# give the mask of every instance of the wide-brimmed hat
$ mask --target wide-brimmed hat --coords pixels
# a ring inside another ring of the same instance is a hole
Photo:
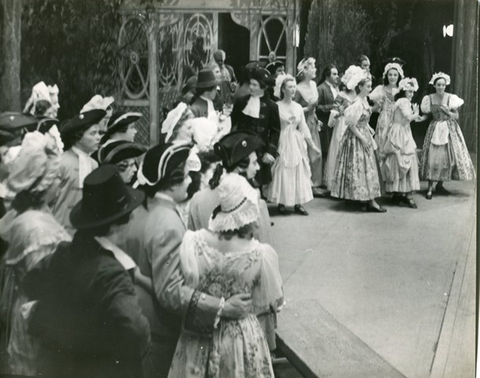
[[[208,69],[203,69],[198,72],[198,75],[197,82],[195,86],[197,88],[207,88],[215,86],[221,84],[217,80],[213,71],[214,70]]]
[[[155,146],[148,150],[140,167],[137,174],[138,183],[141,185],[154,186],[160,182],[160,181],[169,179],[174,170],[183,163],[187,161],[190,155],[190,151],[193,145],[189,143],[167,143]],[[198,171],[200,167],[187,167],[187,170]]]
[[[113,223],[114,221],[131,212],[143,202],[144,198],[143,192],[128,187],[123,181],[117,168],[113,165],[103,165],[96,169],[85,178],[83,185],[83,193],[82,200],[74,206],[70,214],[70,220],[73,226],[77,229],[83,229],[99,227]]]
[[[141,145],[127,141],[123,140],[118,140],[106,144],[99,149],[98,154],[98,160],[100,165],[107,164],[116,164],[124,160],[139,157],[147,151],[147,148]]]
[[[251,74],[251,78],[257,80],[258,82],[262,82],[267,86],[274,86],[275,84],[275,80],[268,70],[264,68],[255,68]]]
[[[123,126],[126,126],[135,122],[139,120],[143,116],[142,113],[134,112],[130,112],[118,111],[113,114],[108,123],[107,128],[107,132],[111,134]]]
[[[245,131],[236,131],[226,135],[218,142],[214,146],[214,151],[222,161],[223,165],[227,168],[231,168],[254,152],[260,149],[265,145],[262,139],[258,135],[253,132]]]
[[[106,115],[106,111],[101,109],[94,109],[92,110],[78,114],[61,125],[60,131],[62,135],[69,134],[78,130],[88,128],[94,125],[99,123]]]
[[[36,127],[38,120],[34,117],[32,115],[19,113],[20,112],[5,112],[0,114],[0,129],[4,130],[8,132],[12,132],[17,129]]]
[[[236,173],[230,173],[223,176],[218,187],[218,191],[220,199],[220,205],[213,213],[209,221],[209,229],[215,232],[221,232],[239,229],[244,226],[257,221],[259,217],[259,196],[257,192],[248,182],[244,177]]]

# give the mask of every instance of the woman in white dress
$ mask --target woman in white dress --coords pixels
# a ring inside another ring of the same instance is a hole
[[[465,101],[453,94],[448,93],[444,90],[450,83],[449,75],[440,72],[435,74],[429,83],[435,87],[435,93],[424,97],[421,104],[421,108],[424,113],[431,113],[433,117],[426,134],[423,147],[420,171],[421,178],[428,181],[428,187],[426,196],[427,200],[432,198],[433,183],[437,182],[435,194],[450,194],[443,186],[444,181],[456,180],[463,181],[475,179],[475,170],[465,143],[461,129],[457,121],[459,117],[458,109]]]
[[[334,108],[331,112],[330,118],[327,126],[334,128],[334,129],[328,152],[327,161],[325,167],[325,183],[328,191],[331,191],[335,177],[335,169],[338,152],[340,147],[340,143],[346,130],[348,127],[345,122],[344,113],[345,109],[352,104],[356,96],[355,85],[351,78],[362,69],[355,65],[351,65],[345,72],[341,79],[342,84],[340,87],[341,90],[335,99]]]
[[[281,214],[286,214],[286,206],[294,206],[295,212],[305,216],[309,214],[301,205],[308,202],[313,198],[310,179],[311,175],[307,145],[315,152],[321,154],[320,148],[314,142],[306,122],[302,106],[293,100],[296,90],[295,79],[289,75],[280,75],[276,80],[275,95],[282,99],[277,103],[279,110],[281,129],[278,151],[279,155],[273,167],[273,179],[269,186],[267,197],[269,201],[278,204],[278,209]]]
[[[314,58],[303,59],[298,65],[297,70],[297,77],[301,80],[298,84],[294,99],[294,101],[298,102],[303,108],[305,115],[306,122],[315,145],[318,150],[308,145],[308,155],[311,172],[311,177],[313,194],[323,196],[324,193],[319,189],[323,184],[323,160],[321,152],[320,134],[320,130],[322,126],[316,115],[315,110],[318,104],[318,92],[315,81],[316,73],[315,60]]]
[[[419,115],[419,109],[417,104],[412,106],[411,101],[418,88],[417,80],[413,78],[405,78],[400,81],[399,85],[400,91],[396,96],[394,115],[392,124],[384,146],[385,157],[384,168],[384,177],[387,193],[394,193],[393,199],[399,202],[403,202],[412,208],[418,208],[412,197],[412,192],[420,189],[420,185],[418,169],[418,163],[416,151],[416,145],[411,131],[410,124],[412,121],[419,122],[426,118]]]

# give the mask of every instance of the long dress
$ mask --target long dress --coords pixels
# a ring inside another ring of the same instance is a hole
[[[375,140],[378,147],[377,152],[380,162],[380,166],[382,166],[385,156],[384,146],[393,120],[393,116],[395,108],[395,101],[394,97],[398,90],[397,88],[393,88],[392,92],[389,92],[384,85],[378,85],[371,93],[369,97],[373,102],[382,104],[375,131]]]
[[[344,111],[348,106],[352,104],[352,101],[345,92],[341,91],[335,99],[335,103],[334,104],[336,113],[332,113],[329,120],[333,121],[333,126],[334,130],[330,144],[329,150],[325,167],[325,176],[324,181],[328,190],[332,188],[335,176],[335,170],[337,157],[340,146],[340,143],[348,126],[345,124]],[[331,122],[330,121],[328,127],[330,127]]]
[[[413,111],[409,100],[405,98],[401,98],[395,104],[394,119],[384,146],[384,150],[386,157],[384,164],[384,178],[387,192],[409,193],[420,189],[418,162],[416,151],[416,144],[413,137],[410,126],[410,122],[407,117],[412,115]]]
[[[314,150],[308,145],[308,155],[311,173],[312,187],[320,187],[323,183],[323,163],[322,154]],[[295,94],[294,101],[298,103],[303,107],[307,107],[310,101],[318,102],[318,92],[314,81],[310,81],[310,87],[307,89],[299,85]],[[315,105],[311,110],[305,113],[305,119],[315,146],[321,149],[320,136],[320,124],[315,111]],[[325,124],[323,127],[327,127]]]
[[[214,296],[227,299],[233,295],[241,293],[252,294],[253,312],[241,320],[231,320],[221,319],[211,335],[203,335],[183,330],[179,339],[169,374],[169,378],[197,377],[221,378],[225,377],[246,378],[259,378],[274,377],[268,345],[256,315],[277,308],[283,303],[282,282],[279,271],[277,253],[267,244],[259,243],[256,239],[252,239],[248,248],[242,251],[221,252],[207,245],[205,238],[209,230],[189,231],[185,234],[180,251],[182,270],[187,285]]]
[[[29,301],[21,286],[24,277],[40,260],[53,253],[60,242],[71,240],[70,236],[48,211],[29,210],[17,216],[16,211],[11,210],[0,221],[0,237],[8,242],[9,246],[3,261],[4,265],[0,298],[1,317],[6,325],[7,345],[7,360],[3,367],[7,371],[0,371],[0,375],[4,373],[18,375],[33,376],[37,374],[39,345],[38,340],[28,334],[27,330],[29,309],[33,303]]]
[[[421,108],[424,113],[432,113],[433,119],[428,127],[423,146],[420,170],[420,176],[423,180],[442,181],[458,180],[461,181],[472,180],[475,176],[475,169],[472,162],[459,125],[456,120],[452,119],[441,110],[441,104],[435,104],[433,100],[433,95],[423,97]],[[451,110],[457,109],[465,102],[454,94],[445,93],[442,104]]]
[[[279,156],[273,166],[273,179],[268,188],[267,197],[270,202],[283,204],[287,206],[306,203],[313,199],[313,195],[311,185],[311,173],[309,163],[306,140],[313,140],[306,122],[304,112],[301,105],[293,101],[288,105],[281,102],[277,102],[279,109],[281,128],[278,151]]]
[[[338,155],[335,171],[335,179],[330,193],[334,197],[351,200],[364,201],[372,200],[381,195],[379,177],[374,150],[376,146],[370,130],[368,123],[371,113],[371,109],[369,105],[358,97],[349,108],[345,110],[345,121],[348,127],[344,134]],[[355,127],[363,136],[369,140],[372,148],[367,152],[359,138],[352,132],[351,127]]]

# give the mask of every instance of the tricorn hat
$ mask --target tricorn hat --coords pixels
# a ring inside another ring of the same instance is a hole
[[[16,129],[35,127],[37,125],[38,119],[28,114],[24,114],[16,112],[5,112],[0,114],[0,129],[10,132],[14,131]]]
[[[82,129],[88,128],[94,125],[99,123],[106,115],[106,111],[101,109],[95,109],[78,114],[61,125],[60,132],[64,135]]]
[[[116,140],[118,141],[113,141],[102,146],[98,151],[98,160],[100,165],[109,164],[116,164],[124,160],[139,157],[147,151],[147,148],[139,144],[138,144],[123,140]]]
[[[251,78],[257,80],[258,82],[262,82],[267,86],[274,86],[275,84],[275,80],[272,76],[269,71],[264,68],[257,68],[253,70]]]
[[[277,60],[267,64],[265,67],[265,69],[267,69],[271,75],[274,75],[276,70],[280,67],[284,67],[286,65],[281,61]]]
[[[107,132],[110,134],[114,133],[118,129],[123,126],[126,126],[135,122],[142,117],[142,113],[134,112],[130,112],[118,111],[113,114],[108,123],[107,128]]]
[[[238,131],[232,132],[226,135],[218,142],[214,146],[214,151],[218,157],[222,159],[223,165],[227,168],[231,168],[254,152],[265,146],[264,142],[256,133],[247,131]]]
[[[143,192],[128,187],[123,181],[117,168],[112,165],[103,165],[96,169],[85,178],[83,186],[83,193],[82,200],[74,206],[70,214],[70,220],[73,226],[77,229],[83,229],[99,227],[113,223],[114,221],[131,212],[143,202],[144,198]]]
[[[221,84],[217,81],[217,80],[213,71],[214,70],[208,69],[203,69],[198,72],[198,76],[196,86],[194,87],[199,88],[207,88]]]

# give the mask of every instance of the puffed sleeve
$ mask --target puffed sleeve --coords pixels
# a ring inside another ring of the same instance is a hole
[[[431,107],[430,98],[428,95],[423,97],[421,104],[421,109],[423,113],[431,113]]]
[[[464,104],[464,100],[454,94],[451,94],[450,96],[449,103],[449,107],[451,110],[455,110],[457,109]]]
[[[278,261],[278,256],[274,249],[269,244],[259,244],[259,250],[261,253],[261,263],[259,283],[255,288],[252,294],[252,300],[255,314],[260,314],[268,312],[273,308],[274,311],[283,304],[284,300],[283,290]]]
[[[363,107],[360,101],[355,101],[353,104],[346,108],[344,115],[345,119],[345,123],[350,127],[352,127],[356,125],[360,119],[363,111]]]
[[[397,100],[395,106],[402,112],[403,116],[407,118],[409,116],[413,114],[413,109],[412,111],[410,100],[409,102],[406,98],[402,98],[398,100]]]
[[[379,85],[370,93],[368,97],[374,102],[377,103],[382,102],[384,96],[383,85]]]

